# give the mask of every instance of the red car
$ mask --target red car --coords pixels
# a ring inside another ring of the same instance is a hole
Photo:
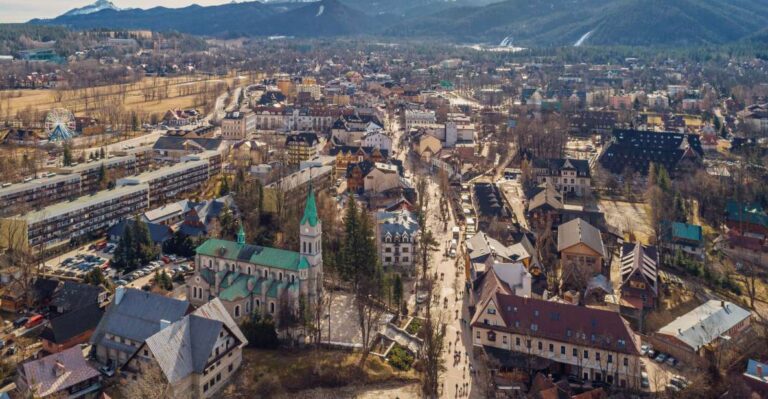
[[[31,316],[25,325],[26,328],[31,328],[41,324],[44,320],[44,317],[41,315],[33,315],[35,316]]]

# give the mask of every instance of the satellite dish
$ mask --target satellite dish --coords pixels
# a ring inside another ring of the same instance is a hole
[[[45,129],[51,142],[65,141],[71,139],[75,136],[76,124],[74,116],[69,110],[61,108],[54,108],[47,114],[45,122]]]

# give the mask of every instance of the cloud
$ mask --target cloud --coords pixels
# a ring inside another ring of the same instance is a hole
[[[25,22],[35,18],[52,18],[62,14],[71,9],[84,6],[92,3],[96,0],[28,0],[24,1],[16,0],[0,0],[0,23],[19,22]],[[174,7],[183,7],[191,4],[208,5],[221,4],[227,2],[226,0],[112,0],[115,5],[122,8],[149,8],[157,6]]]

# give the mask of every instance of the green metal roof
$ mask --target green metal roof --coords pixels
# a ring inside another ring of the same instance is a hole
[[[300,224],[301,225],[308,223],[313,227],[317,225],[319,220],[314,192],[310,187],[308,196],[306,202],[304,213],[302,218]]]
[[[220,292],[219,297],[223,300],[229,301],[238,300],[246,297],[250,295],[250,292],[247,288],[247,283],[249,279],[247,275],[241,275],[236,277],[233,283],[225,289]]]
[[[299,270],[301,255],[297,252],[274,248],[257,246],[248,244],[239,244],[232,241],[217,239],[208,239],[196,249],[197,254],[226,259],[234,261],[246,262],[258,265],[293,271]]]
[[[762,206],[756,203],[741,203],[734,201],[728,201],[726,208],[727,219],[731,221],[749,223],[768,227],[768,216]]]
[[[701,226],[688,224],[679,222],[673,222],[671,226],[672,238],[689,240],[690,241],[700,242],[702,239],[702,230]]]
[[[308,260],[307,261],[306,257],[302,256],[298,266],[298,269],[309,269],[310,267]]]

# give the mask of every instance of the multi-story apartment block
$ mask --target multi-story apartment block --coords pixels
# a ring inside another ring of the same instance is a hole
[[[136,173],[136,157],[133,155],[126,155],[95,161],[58,168],[57,172],[64,174],[79,174],[81,177],[81,189],[82,193],[92,193],[100,190],[99,183],[103,167],[105,173],[114,178],[130,175]]]
[[[281,306],[288,306],[289,312],[298,312],[302,296],[310,303],[314,303],[322,289],[323,264],[322,259],[322,223],[318,215],[314,192],[310,191],[307,199],[303,216],[299,224],[299,252],[248,244],[245,241],[245,232],[241,225],[236,242],[218,239],[209,239],[196,249],[196,275],[189,280],[187,297],[193,305],[202,305],[214,297],[219,298],[231,316],[239,322],[256,312],[262,315],[270,314],[275,318],[279,317]]]
[[[202,152],[182,157],[179,162],[197,161],[202,160],[208,162],[209,168],[209,177],[213,177],[218,175],[222,172],[223,162],[224,155],[219,151],[204,151]]]
[[[423,111],[421,110],[405,110],[405,126],[406,132],[411,130],[413,128],[417,128],[421,127],[430,126],[436,123],[437,121],[435,112],[430,110]]]
[[[285,144],[287,148],[288,163],[291,165],[298,165],[302,162],[314,158],[317,154],[317,147],[319,140],[317,134],[310,132],[304,132],[300,133],[287,135]]]
[[[5,216],[39,208],[46,205],[74,197],[79,196],[81,191],[81,176],[77,173],[66,175],[57,175],[31,180],[21,183],[14,184],[6,183],[0,189],[0,216]]]
[[[405,210],[391,212],[381,211],[376,214],[377,227],[376,232],[379,255],[382,266],[387,267],[397,267],[409,270],[413,268],[416,260],[417,238],[419,230],[418,222],[415,216],[412,212]]]
[[[515,356],[529,359],[534,362],[539,359],[549,364],[548,372],[560,375],[573,375],[584,380],[606,382],[624,388],[639,388],[641,369],[639,341],[625,320],[616,312],[511,295],[498,292],[489,292],[478,304],[471,323],[473,344],[487,348],[489,352],[504,351],[514,352]]]
[[[119,156],[134,156],[136,160],[135,171],[137,173],[143,172],[149,169],[154,156],[154,151],[151,145],[142,145],[144,146],[133,147],[111,152],[112,155]]]
[[[235,140],[247,138],[248,134],[256,130],[256,115],[251,112],[244,112],[236,111],[227,114],[221,122],[222,137],[225,139],[230,139]]]
[[[99,192],[93,195],[80,197],[73,201],[55,204],[36,211],[0,220],[0,247],[9,248],[23,248],[29,246],[39,246],[44,248],[66,243],[73,239],[95,232],[104,230],[123,219],[131,217],[148,209],[149,188],[148,184],[138,184]]]
[[[538,158],[533,160],[533,171],[538,185],[550,181],[556,188],[560,192],[567,195],[574,195],[579,197],[591,194],[591,174],[588,160],[566,159],[540,159]]]
[[[149,206],[157,206],[179,197],[183,193],[193,192],[197,190],[206,183],[209,177],[209,160],[199,159],[201,160],[191,160],[153,171],[144,173],[134,176],[124,178],[117,180],[117,186],[121,187],[125,186],[146,185],[149,187]]]

